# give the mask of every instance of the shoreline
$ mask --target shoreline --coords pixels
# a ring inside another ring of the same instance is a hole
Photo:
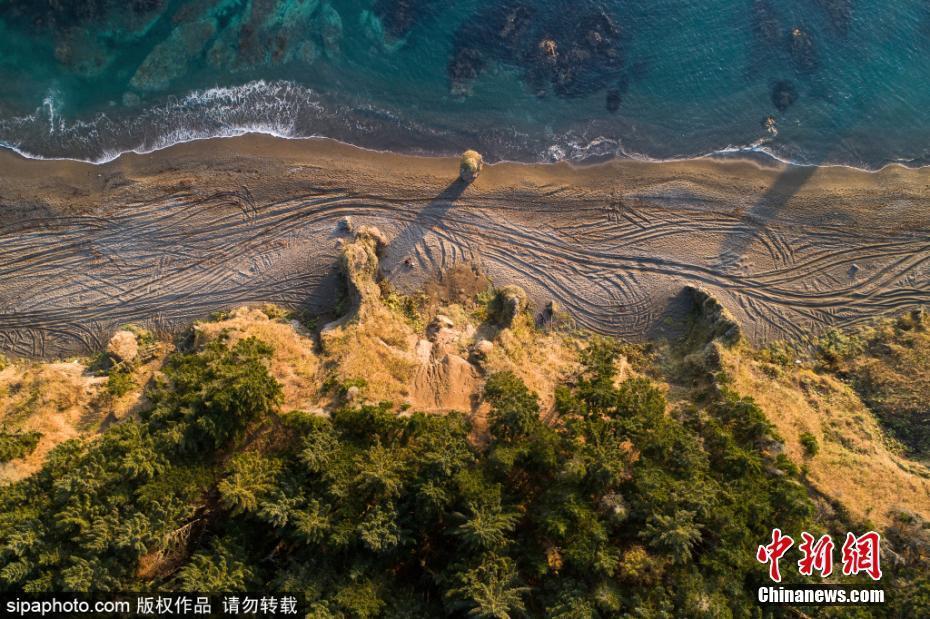
[[[475,184],[457,184],[458,158],[392,154],[368,150],[323,138],[293,140],[252,135],[183,143],[145,155],[127,154],[107,164],[26,159],[5,150],[0,158],[0,349],[19,356],[49,356],[100,349],[113,329],[134,321],[161,332],[176,331],[218,309],[264,301],[322,312],[334,302],[334,273],[344,218],[381,228],[389,240],[383,260],[383,274],[401,290],[414,290],[446,268],[475,263],[498,284],[523,285],[538,308],[554,300],[586,328],[630,339],[656,338],[684,316],[680,296],[685,286],[704,287],[732,312],[752,342],[797,338],[930,302],[930,191],[924,171],[896,166],[878,172],[763,164],[747,158],[703,159],[660,163],[615,159],[590,165],[501,163],[487,165]]]
[[[0,161],[16,166],[21,173],[31,166],[46,169],[78,170],[83,168],[94,170],[137,165],[144,161],[164,162],[172,158],[203,154],[206,160],[218,154],[239,155],[283,156],[294,159],[336,155],[344,159],[410,160],[429,168],[435,163],[458,162],[458,155],[442,155],[407,153],[376,149],[321,136],[292,137],[260,132],[249,132],[238,135],[197,138],[179,142],[149,151],[124,151],[110,159],[98,162],[69,158],[48,158],[25,155],[10,147],[0,145]],[[878,169],[868,169],[840,164],[807,165],[782,160],[768,153],[755,151],[736,151],[715,153],[678,159],[656,159],[629,157],[610,157],[583,161],[563,160],[552,162],[532,162],[505,160],[485,163],[485,171],[508,168],[533,171],[533,175],[544,174],[546,170],[557,171],[570,170],[586,176],[592,171],[605,171],[612,169],[646,170],[650,168],[676,170],[719,168],[720,173],[735,168],[782,174],[810,171],[818,175],[839,175],[848,181],[871,176],[894,175],[899,182],[902,176],[921,174],[930,164],[922,166],[909,166],[902,163],[889,163]]]
[[[525,161],[500,159],[489,165],[504,164],[538,166],[566,164],[576,167],[594,166],[615,161],[635,161],[654,164],[683,163],[705,160],[722,161],[735,160],[755,162],[762,167],[776,166],[787,166],[801,168],[830,169],[834,168],[866,173],[879,173],[889,168],[899,168],[918,171],[930,168],[930,163],[914,165],[898,161],[887,162],[876,168],[859,167],[850,164],[834,163],[806,164],[780,157],[766,148],[753,145],[742,147],[728,146],[718,150],[698,155],[669,158],[656,158],[636,153],[628,153],[597,156],[581,159],[566,158],[556,161]],[[320,135],[292,136],[273,131],[250,128],[246,129],[232,129],[228,135],[199,136],[183,139],[149,149],[137,148],[125,150],[94,160],[66,157],[48,157],[28,152],[12,144],[0,143],[0,152],[13,154],[25,160],[82,163],[95,166],[104,166],[127,156],[145,156],[193,143],[245,139],[261,137],[294,142],[315,141],[331,142],[371,153],[441,159],[457,156],[453,154],[422,154],[381,149],[359,145],[340,139]]]

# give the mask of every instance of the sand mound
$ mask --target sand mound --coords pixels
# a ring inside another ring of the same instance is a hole
[[[107,352],[117,361],[129,363],[133,362],[139,354],[139,347],[136,335],[132,332],[127,330],[119,330],[110,339],[107,346]]]

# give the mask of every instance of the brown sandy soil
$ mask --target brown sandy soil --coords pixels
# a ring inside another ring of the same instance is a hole
[[[622,160],[584,168],[503,164],[488,166],[470,187],[456,182],[458,161],[374,153],[323,140],[287,140],[250,136],[181,145],[148,155],[128,155],[106,165],[26,160],[0,152],[0,350],[23,356],[54,356],[101,348],[118,325],[139,322],[157,332],[172,331],[214,311],[257,301],[322,310],[333,302],[341,217],[378,226],[389,238],[381,266],[396,286],[410,291],[440,270],[473,261],[496,282],[521,284],[539,307],[552,298],[583,326],[629,338],[644,337],[675,325],[680,314],[679,294],[685,284],[700,284],[729,308],[752,341],[800,336],[828,325],[846,325],[930,300],[930,197],[926,172],[893,167],[873,174],[840,169],[763,168],[751,162],[704,160],[658,164]]]

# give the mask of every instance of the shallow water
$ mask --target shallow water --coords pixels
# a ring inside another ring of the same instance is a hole
[[[918,166],[930,161],[930,87],[930,5],[922,0],[656,0],[563,1],[321,0],[8,0],[0,11],[0,143],[33,156],[106,160],[125,150],[147,151],[194,138],[258,131],[293,137],[322,135],[377,149],[444,154],[474,146],[489,158],[542,161],[623,155],[664,159],[735,150],[765,151],[783,159],[812,164],[844,164],[873,169],[897,160]],[[764,125],[773,116],[774,132]]]

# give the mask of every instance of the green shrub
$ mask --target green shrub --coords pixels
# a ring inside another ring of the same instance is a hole
[[[807,457],[815,457],[819,451],[819,444],[817,439],[811,432],[804,432],[800,434],[800,442],[804,450]]]
[[[131,391],[136,385],[131,372],[127,369],[120,367],[116,367],[109,372],[106,389],[108,393],[114,397],[120,397]]]
[[[580,372],[557,388],[558,424],[542,424],[537,396],[513,372],[491,374],[485,386],[490,436],[478,435],[465,414],[397,416],[387,404],[340,408],[325,418],[302,413],[277,414],[281,389],[266,370],[270,347],[247,339],[230,348],[219,339],[200,352],[173,355],[141,418],[114,425],[94,441],[67,441],[53,450],[39,473],[0,491],[0,591],[181,589],[206,591],[255,590],[300,592],[314,616],[635,617],[756,616],[755,592],[767,577],[754,556],[775,523],[789,533],[823,529],[797,471],[783,455],[771,456],[772,429],[754,402],[726,389],[672,416],[662,391],[642,377],[615,384],[616,347],[608,340],[591,342]],[[927,606],[917,591],[903,603],[907,616],[925,616]],[[791,564],[782,563],[786,582],[800,580]],[[908,583],[926,567],[912,563]],[[902,611],[889,605],[887,617]]]
[[[40,432],[0,432],[0,463],[5,463],[15,459],[26,457],[35,450],[42,435]]]
[[[165,366],[166,382],[151,395],[156,406],[143,416],[151,427],[166,434],[181,451],[197,451],[205,449],[217,449],[238,438],[251,423],[276,411],[283,398],[282,388],[268,373],[266,365],[273,352],[272,347],[250,336],[228,348],[224,337],[214,340],[198,353],[173,355]]]
[[[832,368],[843,360],[853,357],[864,350],[864,342],[857,335],[848,335],[837,329],[831,329],[819,338],[816,343],[817,355],[826,366]]]
[[[407,295],[401,294],[391,288],[390,290],[383,291],[382,298],[384,305],[404,318],[414,331],[419,332],[423,332],[426,327],[426,323],[424,313],[428,300],[426,296],[421,294],[417,295]]]
[[[489,376],[484,389],[484,399],[490,404],[492,409],[489,415],[489,427],[492,435],[497,441],[512,441],[530,436],[540,423],[538,398],[526,386],[522,381],[511,372],[501,372]]]

